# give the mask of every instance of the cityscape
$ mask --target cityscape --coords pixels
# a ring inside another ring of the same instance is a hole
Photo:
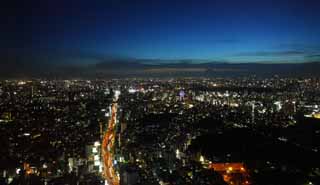
[[[214,79],[196,78],[174,79],[134,79],[92,80],[5,80],[0,82],[1,114],[1,164],[2,183],[15,184],[193,184],[268,184],[276,179],[279,184],[318,184],[320,175],[318,158],[320,130],[320,79],[294,79],[274,77],[267,79],[245,78],[232,79],[220,78]]]
[[[316,0],[94,0],[41,1],[37,0],[11,0],[2,2],[0,14],[1,27],[0,36],[0,185],[320,185],[320,1]]]

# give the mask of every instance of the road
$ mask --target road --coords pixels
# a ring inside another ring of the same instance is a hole
[[[117,107],[117,103],[114,103],[113,102],[111,112],[112,110],[111,117],[108,122],[107,129],[104,135],[102,145],[102,154],[104,162],[104,176],[108,185],[119,185],[119,178],[114,167],[113,160],[114,162],[113,150],[115,139],[115,129],[116,121]]]

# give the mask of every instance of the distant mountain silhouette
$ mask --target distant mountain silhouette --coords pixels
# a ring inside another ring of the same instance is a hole
[[[320,70],[320,62],[300,63],[254,63],[231,63],[212,61],[205,61],[204,63],[200,63],[196,60],[165,60],[145,59],[115,58],[105,59],[93,64],[85,64],[80,65],[75,62],[71,63],[55,62],[44,62],[38,59],[30,59],[26,61],[18,57],[11,57],[9,58],[4,58],[0,64],[0,78],[4,79],[7,78],[104,78],[139,77],[235,77],[253,75],[260,77],[269,77],[275,75],[286,77],[320,77],[319,68]]]
[[[302,63],[274,63],[270,64],[254,63],[230,63],[220,62],[194,63],[187,62],[171,63],[149,64],[143,63],[138,60],[131,62],[123,62],[125,61],[117,62],[104,62],[96,65],[97,69],[92,69],[101,72],[101,74],[116,74],[118,77],[121,71],[123,75],[128,74],[135,76],[148,77],[148,76],[155,77],[166,77],[170,76],[175,77],[181,77],[185,76],[190,77],[194,76],[197,77],[201,76],[208,77],[233,77],[242,76],[255,75],[259,77],[268,77],[276,75],[287,77],[319,77],[320,75],[318,70],[320,66],[320,62]]]

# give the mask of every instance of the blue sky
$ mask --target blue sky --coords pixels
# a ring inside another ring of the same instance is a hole
[[[61,53],[65,54],[72,53],[95,55],[103,57],[114,56],[150,59],[196,59],[229,62],[262,62],[266,63],[320,61],[320,2],[315,0],[215,0],[133,0],[77,1],[40,1],[32,0],[24,3],[19,2],[7,6],[1,18],[6,24],[0,36],[1,41],[0,46],[2,53],[8,51],[19,54],[32,53],[32,55],[41,55],[51,53]],[[79,60],[80,64],[84,61],[89,63],[97,60]]]

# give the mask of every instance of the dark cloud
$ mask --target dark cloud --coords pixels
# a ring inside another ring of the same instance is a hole
[[[320,59],[320,54],[312,54],[314,55],[309,55],[305,56],[305,58],[310,59]]]
[[[271,57],[288,56],[297,56],[304,55],[308,54],[304,51],[299,51],[292,50],[288,51],[270,51],[272,52],[267,51],[251,52],[239,53],[233,56],[237,56],[241,57],[246,56],[263,57]]]
[[[276,49],[284,49],[284,48],[288,50],[296,50],[301,51],[299,50],[306,51],[316,51],[320,50],[320,46],[319,44],[315,44],[309,43],[308,44],[304,43],[281,43],[283,44],[279,44],[273,47]]]

